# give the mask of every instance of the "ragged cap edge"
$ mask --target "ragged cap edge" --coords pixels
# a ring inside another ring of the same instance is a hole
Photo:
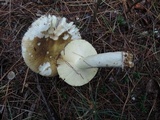
[[[44,37],[44,34],[41,32],[46,31],[47,31],[51,25],[51,17],[49,16],[48,18],[45,14],[44,16],[42,16],[32,23],[32,24],[28,30],[25,34],[23,38],[23,40],[34,40],[35,37],[41,38]]]
[[[57,17],[53,15],[44,15],[42,16],[32,23],[32,24],[28,30],[25,34],[23,38],[23,40],[34,40],[35,37],[40,38],[46,37],[45,38],[49,37],[54,40],[58,40],[59,36],[61,36],[64,32],[70,36],[72,40],[77,39],[81,39],[81,34],[80,36],[79,30],[74,24],[73,26],[73,22],[67,23],[67,21],[65,17]]]
[[[43,75],[44,76],[50,76],[52,73],[51,64],[48,62],[44,63],[43,64],[39,66],[39,74]]]

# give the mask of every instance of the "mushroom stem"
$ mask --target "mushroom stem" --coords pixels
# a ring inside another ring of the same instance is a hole
[[[133,59],[133,55],[131,53],[118,51],[119,52],[111,52],[99,54],[90,56],[83,58],[83,57],[79,59],[76,63],[76,66],[81,69],[97,68],[98,67],[119,67],[124,68],[125,66],[128,67],[133,67],[134,65],[132,61]]]

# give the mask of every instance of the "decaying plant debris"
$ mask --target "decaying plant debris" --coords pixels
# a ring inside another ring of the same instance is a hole
[[[159,83],[160,79],[160,70],[159,57],[160,43],[160,4],[159,0],[127,0],[129,1],[121,0],[117,1],[109,0],[104,0],[97,4],[94,0],[53,0],[35,0],[31,1],[23,0],[8,0],[4,1],[0,1],[0,113],[3,120],[8,119],[14,119],[18,120],[27,119],[52,119],[71,120],[75,119],[82,120],[87,119],[92,120],[117,119],[132,120],[153,119],[157,120],[160,119]],[[134,61],[135,65],[133,68],[124,70],[107,68],[100,69],[96,76],[90,83],[80,87],[72,87],[68,85],[59,78],[58,77],[50,78],[43,77],[35,73],[28,69],[23,60],[21,54],[21,41],[24,34],[33,21],[45,14],[52,14],[58,16],[64,16],[70,21],[74,21],[75,25],[80,29],[81,36],[92,44],[99,53],[111,51],[131,51],[134,55]],[[12,71],[15,73],[15,77],[11,81],[7,77],[8,73]],[[148,86],[154,87],[154,85],[158,86],[154,88],[153,92],[148,92]],[[150,80],[154,81],[153,85],[151,85]]]

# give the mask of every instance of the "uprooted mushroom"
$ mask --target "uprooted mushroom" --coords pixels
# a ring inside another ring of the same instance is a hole
[[[33,22],[31,26],[25,34],[22,40],[22,55],[25,62],[31,70],[44,76],[50,76],[48,77],[59,75],[64,81],[70,85],[75,86],[81,86],[88,83],[97,73],[99,67],[118,67],[122,68],[127,67],[133,67],[134,65],[132,61],[133,57],[132,53],[120,51],[97,54],[95,49],[90,43],[85,40],[82,40],[80,35],[79,30],[72,22],[68,23],[66,22],[66,18],[62,17],[57,17],[53,15],[44,15],[38,19],[34,22]]]

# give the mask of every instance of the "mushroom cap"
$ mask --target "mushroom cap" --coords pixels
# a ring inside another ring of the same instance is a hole
[[[68,44],[67,45],[61,52],[61,56],[58,58],[57,62],[58,68],[57,66],[58,73],[60,77],[61,78],[67,83],[70,85],[75,86],[81,86],[88,83],[96,74],[98,70],[98,68],[81,69],[76,66],[76,62],[80,59],[84,57],[87,57],[91,55],[96,55],[97,53],[93,46],[88,42],[84,40],[75,40],[77,41],[72,41]]]
[[[79,31],[79,30],[74,24],[73,26],[73,22],[67,23],[66,18],[62,17],[57,17],[53,15],[43,15],[35,21],[32,24],[29,28],[27,32],[25,33],[23,37],[21,46],[22,50],[22,55],[24,59],[25,62],[30,69],[35,72],[38,73],[43,76],[53,76],[57,75],[56,62],[62,49],[71,41],[76,39],[80,39],[81,37]]]

